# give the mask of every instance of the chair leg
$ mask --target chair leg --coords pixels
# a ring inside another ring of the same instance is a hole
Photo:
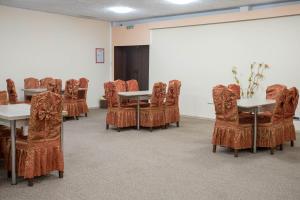
[[[153,130],[153,127],[150,127],[150,132],[154,131]]]
[[[28,184],[28,186],[31,187],[34,185],[33,180],[33,178],[29,178],[28,180],[27,178]]]
[[[213,145],[213,153],[216,153],[216,150],[217,146],[215,145]]]
[[[272,147],[270,149],[270,154],[273,155],[274,155],[274,149],[276,148]]]
[[[294,141],[291,141],[290,143],[291,147],[294,147]]]
[[[234,149],[234,157],[238,157],[238,152],[239,150],[238,149]]]
[[[88,117],[88,113],[85,113],[85,117]]]
[[[121,130],[118,126],[117,131],[120,132],[121,132]]]
[[[106,130],[110,129],[109,128],[109,124],[106,124]]]
[[[63,171],[59,171],[59,178],[63,178],[64,172]]]
[[[7,177],[10,179],[12,176],[12,172],[10,171],[7,172]]]
[[[179,127],[180,127],[180,125],[179,120],[177,123],[176,121],[176,126]]]
[[[279,148],[281,152],[282,150],[283,152],[283,144],[280,144]]]
[[[76,120],[79,120],[79,118],[80,117],[76,116]]]

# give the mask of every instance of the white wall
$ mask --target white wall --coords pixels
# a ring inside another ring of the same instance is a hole
[[[233,66],[237,66],[241,74],[243,80],[246,81],[249,73],[249,67],[252,62],[264,62],[271,65],[271,69],[266,72],[266,78],[258,95],[264,98],[266,86],[275,83],[280,83],[300,88],[299,68],[300,64],[300,16],[294,16],[290,17],[277,18],[251,21],[198,26],[177,28],[152,30],[151,34],[150,57],[150,84],[159,81],[167,82],[172,79],[178,79],[182,81],[181,105],[181,113],[185,115],[214,118],[214,108],[207,103],[212,101],[211,89],[218,84],[228,84],[233,82],[231,70]]]
[[[26,10],[0,6],[0,90],[6,89],[6,79],[11,78],[15,81],[19,97],[23,98],[22,88],[24,78],[31,77],[42,78],[48,76],[57,78],[61,78],[64,82],[71,78],[87,77],[90,81],[88,97],[88,103],[89,107],[97,107],[100,96],[104,94],[103,83],[110,79],[110,22],[83,19],[72,17]],[[105,64],[95,64],[95,48],[105,48]]]

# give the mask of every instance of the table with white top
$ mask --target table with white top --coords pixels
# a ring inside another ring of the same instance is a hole
[[[0,120],[6,121],[10,123],[11,135],[11,157],[12,177],[11,184],[14,185],[17,183],[16,180],[16,122],[20,120],[26,120],[30,118],[30,104],[9,104],[7,105],[0,105]],[[63,150],[63,123],[62,121],[61,132],[61,144]],[[63,111],[63,116],[67,114],[66,111]]]
[[[47,88],[35,88],[33,89],[22,89],[24,93],[24,96],[27,97],[27,96],[30,97],[34,95],[42,93],[47,91]]]
[[[254,113],[254,125],[253,144],[253,153],[256,153],[256,147],[257,129],[257,115],[259,111],[259,109],[264,108],[262,107],[274,106],[276,102],[275,100],[263,99],[240,99],[242,100],[238,100],[238,104],[239,110],[244,111],[250,111]]]
[[[152,93],[151,91],[130,91],[128,92],[118,92],[118,95],[123,98],[134,99],[138,100],[137,101],[137,130],[140,130],[140,100],[150,99],[149,98],[151,97]]]

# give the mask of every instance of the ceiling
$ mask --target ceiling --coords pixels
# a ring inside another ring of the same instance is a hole
[[[174,15],[206,11],[239,7],[249,5],[253,5],[283,2],[288,2],[288,0],[285,1],[281,0],[199,0],[196,2],[186,5],[178,5],[172,4],[164,0],[0,0],[0,5],[3,5],[34,10],[80,17],[88,18],[92,18],[110,21],[124,21],[156,17]],[[121,14],[112,13],[106,9],[111,6],[127,6],[137,9],[133,13]]]

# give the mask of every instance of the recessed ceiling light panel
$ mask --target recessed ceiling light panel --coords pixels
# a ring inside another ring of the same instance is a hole
[[[176,4],[182,5],[192,3],[198,0],[165,0],[171,3]]]
[[[108,10],[119,14],[124,14],[129,13],[135,11],[135,9],[129,7],[123,6],[116,6],[112,7],[109,7]]]

